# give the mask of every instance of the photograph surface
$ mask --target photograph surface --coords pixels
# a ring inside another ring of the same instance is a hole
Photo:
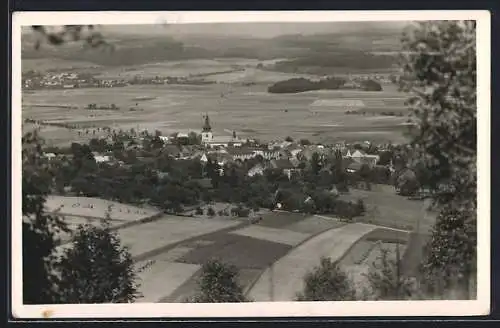
[[[489,307],[489,14],[484,12],[432,12],[427,15],[416,11],[384,14],[374,12],[230,13],[16,13],[13,21],[13,219],[13,306],[19,316],[41,317],[192,316],[437,315],[487,314]]]

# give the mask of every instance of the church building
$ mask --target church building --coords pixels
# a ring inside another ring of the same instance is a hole
[[[241,147],[244,142],[245,141],[236,136],[236,134],[234,131],[232,136],[215,136],[213,135],[208,114],[205,117],[204,123],[201,134],[202,138],[202,144],[209,148],[216,147],[229,147],[227,146]]]

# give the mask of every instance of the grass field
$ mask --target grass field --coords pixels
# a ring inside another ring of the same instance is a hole
[[[47,212],[57,212],[62,215],[76,216],[105,219],[107,211],[109,211],[110,219],[118,221],[122,221],[126,222],[135,221],[147,218],[160,213],[158,210],[147,208],[141,208],[134,206],[106,200],[98,198],[82,197],[58,196],[52,195],[47,197],[45,205]]]
[[[374,190],[370,191],[355,189],[351,188],[350,193],[341,196],[341,199],[355,201],[360,198],[364,201],[366,208],[366,212],[363,217],[358,218],[359,221],[406,230],[412,230],[418,226],[419,231],[424,232],[428,231],[433,225],[435,221],[435,213],[427,210],[429,203],[428,201],[409,200],[405,197],[399,196],[390,187],[386,190]]]
[[[257,301],[267,301],[271,300],[271,281],[276,281],[273,285],[272,292],[274,301],[291,301],[295,299],[296,293],[301,291],[303,284],[303,279],[304,275],[318,265],[322,256],[329,257],[334,261],[340,258],[343,254],[349,250],[352,245],[366,234],[375,229],[373,225],[357,224],[350,224],[339,228],[329,230],[305,242],[294,249],[281,259],[275,262],[273,266],[264,272],[249,292],[249,296]]]
[[[82,69],[95,68],[100,66],[90,62],[59,59],[49,58],[32,59],[28,59],[22,58],[22,72],[34,70],[41,71],[53,70],[54,69],[61,70]]]
[[[286,229],[289,230],[309,234],[316,234],[326,230],[334,228],[338,228],[346,224],[334,219],[328,219],[315,216],[314,217],[310,217],[303,220],[299,222],[286,226]]]
[[[183,217],[166,216],[156,221],[135,226],[119,230],[119,234],[122,240],[123,244],[128,246],[133,257],[136,257],[163,247],[194,237],[210,233],[222,229],[237,226],[239,222],[212,219],[208,220]]]
[[[286,229],[280,229],[265,227],[257,226],[255,225],[233,231],[232,233],[238,235],[250,237],[262,240],[265,240],[286,245],[293,246],[297,245],[309,237],[310,235],[306,233],[297,232]]]
[[[241,269],[263,269],[284,255],[292,247],[287,245],[259,239],[228,233],[230,234],[219,235],[212,239],[216,242],[207,246],[192,250],[178,260],[180,263],[203,264],[211,259],[217,259]]]
[[[139,276],[141,285],[139,290],[144,296],[136,301],[140,302],[157,302],[164,296],[169,294],[181,285],[200,269],[199,265],[188,264],[171,262],[167,261],[156,260],[150,267],[142,272]],[[146,263],[138,263],[138,267]]]
[[[405,111],[404,96],[391,86],[384,86],[383,92],[371,92],[340,90],[306,92],[295,94],[269,94],[266,87],[275,81],[287,79],[298,75],[249,69],[243,72],[215,75],[209,77],[219,79],[220,84],[198,86],[190,85],[144,85],[115,88],[78,89],[68,90],[40,90],[23,94],[23,117],[51,121],[64,121],[82,125],[111,126],[124,129],[157,129],[166,134],[173,132],[199,131],[202,125],[205,112],[211,116],[214,134],[225,134],[224,130],[236,130],[242,137],[246,136],[265,140],[290,135],[296,138],[306,138],[322,142],[332,142],[338,140],[356,141],[363,140],[400,142],[405,140],[403,136],[405,117],[379,117],[344,114],[351,107],[335,105],[335,101],[362,102],[364,111],[370,112],[391,111]],[[150,69],[156,75],[173,69],[181,69],[185,73],[191,69],[197,71],[202,63],[187,62],[181,63],[155,64],[140,70]],[[90,103],[108,105],[113,103],[122,109],[118,111],[88,111],[83,108]],[[55,139],[60,142],[69,137],[68,132],[54,130],[42,132],[50,139]],[[129,108],[135,106],[137,97],[147,97],[152,99],[140,103],[141,111],[131,112]],[[206,67],[217,71],[230,67],[229,63],[221,62],[221,64],[211,64]],[[52,107],[39,107],[39,105],[50,106],[64,105],[77,106],[77,110]],[[260,82],[264,84],[242,86],[240,82]],[[276,135],[276,131],[280,131],[280,136]],[[131,74],[132,70],[123,73]]]

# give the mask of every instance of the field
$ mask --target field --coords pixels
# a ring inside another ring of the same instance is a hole
[[[51,58],[30,59],[22,59],[22,71],[24,72],[34,70],[39,71],[56,70],[77,70],[93,68],[98,68],[99,65],[90,62],[59,59]]]
[[[384,111],[405,112],[404,100],[406,96],[398,92],[394,86],[384,85],[383,92],[369,92],[344,90],[314,91],[295,94],[267,94],[267,86],[276,81],[303,75],[264,71],[248,67],[244,72],[209,75],[207,79],[218,80],[218,84],[196,86],[192,85],[145,85],[110,88],[56,90],[40,90],[23,94],[23,117],[48,121],[69,122],[81,125],[109,126],[125,129],[157,129],[165,133],[195,131],[199,132],[205,112],[211,116],[214,134],[226,134],[225,130],[236,130],[240,136],[267,140],[290,135],[296,138],[306,138],[322,142],[332,142],[338,140],[356,141],[363,140],[400,142],[404,140],[403,134],[406,117],[384,117],[370,115]],[[211,72],[223,71],[232,65],[229,61],[187,61],[164,64],[143,65],[136,69],[142,71],[149,70],[157,75],[170,70],[181,70],[183,74],[193,71],[199,72],[204,65]],[[64,139],[77,138],[77,133],[51,129],[41,133],[58,144],[63,143]],[[105,105],[116,104],[120,111],[91,111],[83,109],[90,103]],[[345,111],[353,109],[351,104],[361,104],[367,115],[346,115]],[[128,111],[137,104],[144,111]],[[55,107],[62,105],[79,107],[75,109]],[[102,70],[104,75],[114,71],[107,68]],[[129,68],[123,74],[138,73]],[[138,101],[137,97],[150,98],[146,101]],[[257,85],[241,85],[250,81]]]
[[[296,293],[302,290],[304,275],[319,264],[319,260],[322,256],[329,257],[334,261],[340,258],[358,240],[366,234],[375,229],[375,226],[362,224],[351,224],[338,228],[329,230],[305,242],[294,249],[289,253],[274,263],[272,267],[268,269],[263,273],[250,291],[249,296],[257,301],[291,301],[295,299]],[[275,279],[276,283],[271,282]]]
[[[166,216],[156,221],[120,230],[119,233],[123,243],[130,248],[132,256],[137,258],[156,250],[161,249],[185,240],[191,238],[217,231],[222,229],[236,226],[241,223],[237,221],[209,219],[211,220],[201,219],[196,219],[184,217]]]
[[[420,232],[428,232],[435,222],[435,213],[426,209],[431,204],[427,201],[409,200],[405,197],[397,195],[394,190],[385,188],[381,190],[374,190],[370,191],[355,189],[351,188],[349,194],[342,195],[341,199],[353,201],[360,199],[364,201],[366,208],[366,212],[363,217],[358,218],[363,222],[392,227],[397,229],[412,230],[418,227]]]
[[[346,224],[332,218],[305,215],[296,213],[274,212],[264,213],[261,221],[255,224],[236,218],[200,218],[160,215],[152,209],[144,209],[92,198],[50,196],[47,207],[49,211],[58,210],[66,215],[72,228],[81,223],[100,221],[109,205],[113,205],[111,225],[116,228],[123,245],[128,247],[138,267],[147,264],[151,265],[139,274],[143,297],[138,302],[182,302],[193,296],[196,291],[202,265],[211,259],[218,259],[239,269],[238,281],[250,298],[259,301],[269,300],[270,279],[275,279],[273,300],[292,300],[301,288],[303,275],[319,264],[321,255],[342,261],[351,274],[355,270],[367,270],[367,262],[378,256],[375,245],[382,241],[384,246],[398,235],[400,242],[408,242],[407,233],[390,231],[374,225],[360,223]],[[159,216],[152,222],[139,222],[148,215]],[[63,244],[57,250],[57,255],[72,244]],[[121,225],[138,220],[136,224],[129,226]]]

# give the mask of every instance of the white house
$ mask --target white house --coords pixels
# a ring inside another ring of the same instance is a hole
[[[102,163],[109,162],[111,160],[110,156],[104,155],[105,156],[101,155],[96,155],[98,156],[94,156],[95,161],[98,163]]]
[[[56,154],[52,153],[44,153],[44,157],[50,160],[54,159],[55,157],[56,159]]]
[[[159,136],[159,139],[164,143],[168,143],[170,138],[167,136]]]

